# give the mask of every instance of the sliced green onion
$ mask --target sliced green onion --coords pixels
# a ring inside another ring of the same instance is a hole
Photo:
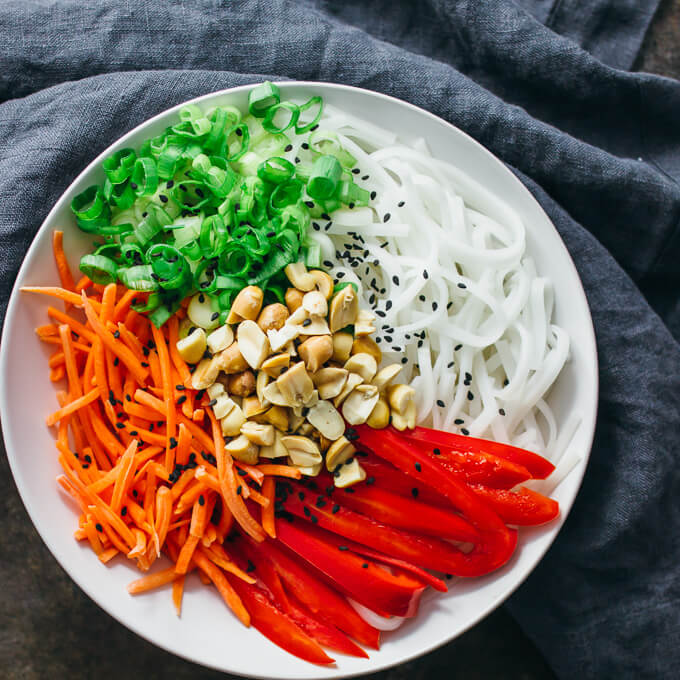
[[[116,280],[116,277],[118,268],[115,261],[103,255],[87,254],[80,259],[80,271],[96,284],[108,284]]]
[[[295,171],[294,165],[284,158],[278,157],[272,157],[261,163],[257,170],[258,176],[264,181],[274,184],[280,184],[286,182],[294,175]]]
[[[250,134],[248,126],[244,124],[239,124],[230,129],[225,138],[225,148],[224,155],[226,155],[228,161],[233,162],[238,160],[248,151],[250,143]],[[229,140],[233,134],[240,142],[237,151],[231,152],[231,146]]]
[[[191,271],[185,258],[177,248],[166,244],[157,244],[150,247],[147,252],[146,256],[152,268],[155,278],[158,282],[161,288],[168,290],[174,290],[185,285],[191,275]]]
[[[318,130],[310,135],[309,140],[310,149],[315,153],[322,154],[329,154],[335,156],[342,166],[348,168],[352,168],[356,163],[356,159],[342,147],[336,133],[330,131]]]
[[[134,149],[128,148],[124,148],[116,152],[103,161],[102,167],[109,181],[114,185],[120,184],[124,182],[131,176],[133,167],[137,157]]]
[[[99,233],[99,228],[109,223],[110,210],[107,204],[103,193],[100,187],[95,185],[89,187],[84,191],[73,198],[71,205],[71,209],[75,216],[79,227],[82,231]]]
[[[270,213],[274,215],[279,214],[287,205],[295,204],[301,199],[304,186],[298,179],[292,179],[289,181],[278,185],[271,194],[269,198],[269,207]]]
[[[319,123],[323,112],[323,99],[319,96],[313,96],[306,102],[299,107],[299,111],[300,117],[306,111],[311,108],[318,107],[315,116],[310,121],[301,124],[300,119],[295,125],[295,130],[296,134],[301,134],[305,133]]]
[[[307,185],[307,191],[310,197],[321,200],[332,198],[342,174],[342,167],[335,156],[325,155],[318,158],[314,164],[311,176]]]
[[[150,293],[145,303],[133,303],[131,306],[134,311],[141,313],[149,312],[154,310],[160,305],[162,301],[161,296],[159,292],[150,292]]]
[[[155,326],[159,328],[168,321],[169,318],[176,312],[179,307],[179,303],[170,306],[162,304],[149,313],[149,318]]]
[[[159,179],[155,162],[150,158],[146,157],[144,158],[138,158],[135,163],[131,177],[131,185],[137,196],[153,195],[158,187]]]
[[[260,85],[253,88],[249,93],[248,101],[250,114],[258,118],[262,118],[270,107],[280,102],[280,90],[276,84],[266,81]]]
[[[360,187],[351,181],[341,180],[336,191],[336,198],[342,203],[346,205],[352,204],[356,206],[364,207],[369,204],[370,197],[370,193],[366,190]]]
[[[120,246],[120,253],[123,263],[128,266],[132,266],[144,264],[145,260],[144,252],[139,245],[132,243],[125,243]]]
[[[224,218],[221,215],[217,214],[205,218],[202,223],[199,238],[199,244],[201,253],[204,258],[212,258],[220,255],[225,249],[229,236]]]
[[[142,292],[153,291],[157,290],[159,286],[152,276],[153,272],[151,265],[136,265],[134,266],[119,269],[117,273],[119,279],[123,285],[130,289]],[[136,311],[149,311],[147,309]]]
[[[285,101],[273,105],[267,109],[264,119],[261,126],[268,132],[272,134],[279,134],[284,132],[290,128],[295,126],[299,117],[299,107],[291,102]],[[289,115],[285,117],[283,124],[279,126],[275,123],[275,118],[280,111],[288,112]]]
[[[317,269],[321,267],[321,263],[322,259],[321,250],[320,244],[314,242],[307,247],[304,258],[306,266],[309,268]]]

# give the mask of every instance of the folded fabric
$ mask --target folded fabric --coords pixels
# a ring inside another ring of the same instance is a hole
[[[675,510],[680,488],[680,154],[680,82],[626,71],[632,64],[657,2],[634,0],[563,0],[380,2],[175,2],[64,2],[7,2],[0,6],[0,194],[3,208],[0,212],[0,313],[3,318],[8,296],[25,250],[50,207],[78,172],[101,150],[141,121],[189,97],[267,77],[335,81],[386,92],[426,108],[471,134],[512,168],[552,218],[574,259],[588,296],[598,340],[601,394],[597,436],[582,489],[558,540],[528,580],[509,601],[510,610],[562,678],[677,678],[680,674],[680,514]]]

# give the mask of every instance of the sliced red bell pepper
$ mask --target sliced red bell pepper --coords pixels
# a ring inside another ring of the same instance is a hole
[[[421,536],[383,524],[338,504],[335,498],[313,494],[301,484],[292,484],[294,493],[287,494],[283,502],[283,508],[299,517],[346,538],[368,546],[388,555],[393,556],[419,566],[446,573],[456,573],[463,568],[465,554],[449,543],[432,537]]]
[[[341,541],[347,545],[352,552],[369,558],[375,561],[388,565],[393,568],[407,572],[422,582],[423,584],[428,585],[441,592],[447,592],[448,589],[445,582],[434,576],[429,572],[409,562],[392,557],[361,544],[351,541],[345,540]]]
[[[254,550],[268,556],[290,593],[296,597],[319,619],[330,625],[336,626],[362,644],[375,649],[379,649],[379,630],[369,625],[355,610],[342,595],[312,574],[307,563],[302,562],[298,556],[291,553],[284,546],[269,540],[257,544],[252,539],[248,541]],[[285,523],[285,521],[278,521],[277,526]]]
[[[458,568],[448,572],[461,576],[478,576],[493,571],[507,562],[514,551],[517,541],[517,532],[507,527],[496,513],[473,493],[466,484],[462,483],[440,465],[436,456],[411,445],[409,440],[402,438],[398,432],[392,429],[374,430],[367,426],[361,425],[355,428],[361,443],[411,477],[418,479],[448,498],[457,510],[483,534],[472,551],[464,555]]]
[[[404,497],[413,497],[428,505],[447,509],[451,509],[452,505],[448,498],[440,494],[433,489],[399,470],[386,461],[374,455],[368,454],[359,461],[366,472],[367,478],[375,486]]]
[[[478,485],[470,485],[473,492],[491,506],[506,523],[521,526],[534,526],[546,523],[557,517],[559,513],[559,504],[554,500],[525,487],[521,487],[515,490],[494,489]]]
[[[340,539],[309,524],[304,525],[297,520],[277,522],[277,539],[327,577],[338,589],[373,611],[383,616],[396,616],[409,617],[415,615],[420,597],[425,587],[421,582],[405,575],[395,576],[369,560],[358,556],[349,551]]]
[[[387,525],[434,537],[445,538],[465,542],[475,542],[479,537],[479,533],[471,524],[455,513],[397,494],[374,485],[358,484],[347,490],[338,488],[333,494],[333,498],[349,509],[363,514]]]
[[[480,452],[460,452],[446,447],[433,447],[428,443],[412,440],[412,444],[434,453],[435,448],[439,451],[437,458],[442,466],[459,476],[461,480],[471,484],[477,483],[496,488],[511,488],[520,483],[531,479],[531,474],[525,467],[491,454]]]
[[[312,615],[296,598],[292,597],[290,601],[290,609],[288,613],[292,620],[311,637],[324,646],[335,651],[352,656],[363,658],[369,658],[367,653],[336,627],[323,622]]]
[[[272,598],[278,607],[283,611],[290,615],[291,609],[289,599],[285,591],[279,575],[274,565],[268,557],[262,553],[255,550],[250,542],[240,537],[236,544],[236,548],[242,555],[242,561],[237,560],[241,568],[246,568],[257,580],[262,582],[270,592]],[[248,569],[242,562],[249,561]]]
[[[276,607],[265,591],[255,585],[249,584],[237,577],[227,573],[226,576],[230,583],[242,600],[251,616],[251,624],[266,637],[280,647],[292,654],[308,662],[324,665],[334,663],[333,659],[326,654],[316,641],[311,638],[287,615]]]
[[[236,549],[243,554],[242,562],[248,561],[251,567],[250,571],[251,575],[257,578],[258,585],[263,584],[269,591],[270,597],[279,609],[286,613],[297,625],[311,637],[321,644],[329,648],[349,655],[368,658],[367,654],[344,634],[334,626],[323,622],[317,619],[295,598],[288,595],[285,591],[278,572],[270,557],[255,548],[250,541],[242,537],[236,544]]]
[[[538,454],[502,443],[418,426],[416,428],[398,433],[403,437],[425,443],[434,447],[446,447],[453,451],[464,452],[487,453],[518,464],[526,468],[534,479],[543,479],[548,477],[554,469],[554,465]],[[395,432],[399,432],[390,427]]]

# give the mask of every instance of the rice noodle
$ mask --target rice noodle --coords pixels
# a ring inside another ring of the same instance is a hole
[[[321,127],[336,134],[342,146],[356,158],[358,171],[353,176],[358,185],[375,192],[369,207],[336,210],[332,222],[311,236],[320,243],[325,259],[335,263],[330,272],[334,278],[356,283],[365,306],[377,313],[376,326],[384,364],[404,361],[401,378],[416,389],[418,423],[521,445],[553,458],[566,445],[545,397],[570,354],[567,332],[552,323],[554,295],[550,280],[537,274],[533,259],[526,252],[526,230],[519,215],[505,202],[453,164],[434,159],[422,138],[410,146],[401,143],[392,133],[328,106]]]

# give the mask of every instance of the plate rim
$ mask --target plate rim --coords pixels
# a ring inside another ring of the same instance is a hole
[[[448,128],[450,133],[462,136],[489,160],[500,167],[502,171],[542,214],[557,236],[568,262],[568,266],[579,287],[574,291],[585,305],[588,319],[586,352],[593,374],[594,413],[585,440],[582,466],[569,474],[578,476],[574,494],[566,505],[561,503],[559,525],[545,547],[541,550],[524,576],[512,587],[496,597],[484,607],[461,629],[416,651],[405,654],[398,659],[375,663],[374,657],[366,660],[366,668],[356,671],[340,672],[331,667],[316,666],[318,673],[312,677],[321,680],[332,678],[350,678],[378,672],[403,664],[425,655],[452,641],[472,628],[501,605],[527,580],[556,540],[579,494],[592,451],[599,408],[599,364],[595,332],[589,304],[577,268],[557,228],[535,197],[503,161],[465,131],[428,110],[394,96],[360,87],[333,82],[276,79],[275,83],[284,88],[314,88],[356,92],[385,100],[395,106],[405,107]],[[91,587],[72,574],[62,558],[58,545],[63,538],[53,538],[42,531],[26,499],[25,487],[17,482],[12,426],[8,425],[6,402],[8,398],[4,378],[9,360],[8,339],[19,302],[21,282],[38,251],[40,238],[50,227],[53,217],[64,205],[74,186],[99,166],[104,159],[118,148],[122,148],[130,137],[189,104],[200,105],[212,99],[249,90],[260,80],[248,84],[217,90],[180,102],[144,120],[115,140],[85,166],[63,191],[38,228],[25,254],[10,293],[0,341],[0,420],[8,461],[16,489],[36,531],[51,554],[72,581],[99,607],[116,621],[143,639],[169,653],[201,666],[228,673],[238,673],[245,677],[273,680],[278,677],[295,680],[293,675],[277,676],[233,670],[196,658],[146,634],[132,621],[124,620],[99,600]],[[299,676],[308,680],[312,675]]]

